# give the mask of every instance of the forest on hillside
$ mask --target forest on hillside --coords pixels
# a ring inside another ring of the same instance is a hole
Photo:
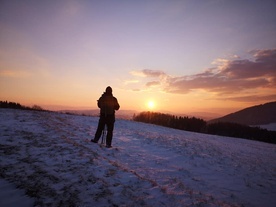
[[[254,140],[276,144],[276,131],[269,131],[265,129],[261,129],[260,127],[252,127],[245,125],[235,123],[227,122],[208,123],[202,119],[194,117],[190,117],[184,116],[186,117],[172,115],[168,114],[146,111],[148,112],[142,112],[137,115],[134,115],[133,120],[135,121],[153,124],[172,128],[182,130],[203,133],[215,135],[226,136]]]

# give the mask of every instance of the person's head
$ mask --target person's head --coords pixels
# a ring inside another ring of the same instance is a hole
[[[109,85],[106,89],[106,94],[112,94],[112,89]]]

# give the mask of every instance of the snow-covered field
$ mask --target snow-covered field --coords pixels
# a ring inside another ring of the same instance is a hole
[[[136,206],[257,206],[272,207],[276,206],[276,145],[247,140],[207,135],[171,129],[158,126],[122,120],[117,120],[115,124],[113,148],[108,149],[90,142],[96,130],[98,118],[94,117],[75,116],[48,112],[25,111],[8,109],[0,109],[0,152],[1,156],[0,165],[0,206]]]

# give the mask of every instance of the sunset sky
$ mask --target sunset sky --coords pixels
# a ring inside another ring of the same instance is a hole
[[[97,1],[89,0],[56,0],[43,1],[31,0],[0,0],[0,100],[16,102],[31,106],[35,104],[48,109],[62,109],[71,107],[96,109],[96,102],[107,86],[111,86],[121,106],[121,109],[142,111],[149,110],[164,111],[174,113],[208,112],[224,114],[236,111],[243,108],[276,100],[276,0],[138,0],[101,0]]]

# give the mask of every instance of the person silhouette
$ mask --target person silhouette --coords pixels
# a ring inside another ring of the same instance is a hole
[[[114,125],[115,121],[115,110],[119,110],[120,106],[117,100],[118,99],[114,97],[112,93],[112,87],[108,86],[105,91],[102,95],[97,102],[97,104],[100,109],[100,116],[96,133],[95,134],[94,139],[91,139],[91,142],[98,143],[99,140],[104,130],[105,126],[107,126],[106,146],[108,148],[112,147],[112,142]]]

